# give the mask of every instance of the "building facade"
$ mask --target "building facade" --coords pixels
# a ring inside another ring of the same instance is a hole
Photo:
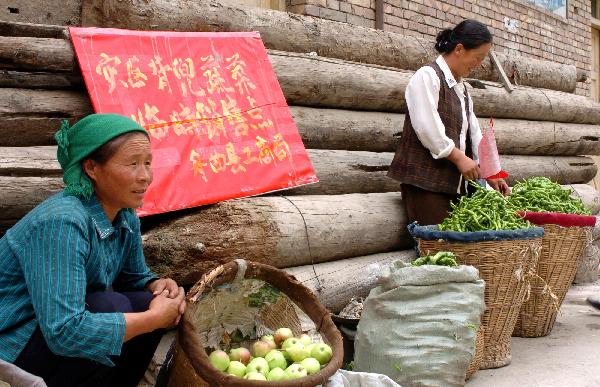
[[[578,69],[590,73],[592,69],[591,38],[592,1],[581,0],[446,0],[442,1],[426,0],[383,0],[383,30],[433,39],[439,30],[451,27],[465,19],[476,19],[489,26],[494,36],[494,49],[499,52],[513,53],[529,57],[576,65]],[[286,0],[287,11],[373,28],[377,25],[377,7],[379,0]],[[591,81],[578,83],[577,93],[591,96]]]

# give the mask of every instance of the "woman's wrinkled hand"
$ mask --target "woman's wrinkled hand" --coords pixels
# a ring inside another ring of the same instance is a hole
[[[167,295],[168,290],[164,288],[163,292],[154,297],[150,304],[149,309],[157,326],[163,328],[174,328],[179,322],[181,317],[185,310],[185,294],[184,289],[180,287],[177,292],[177,296],[173,298]]]
[[[487,182],[493,189],[499,192],[504,196],[508,196],[510,194],[511,190],[507,183],[506,183],[504,179],[488,179]]]
[[[166,296],[170,298],[175,298],[179,296],[179,288],[177,284],[173,279],[169,278],[162,278],[157,280],[150,283],[146,288],[155,296],[162,294],[166,289],[167,293]]]

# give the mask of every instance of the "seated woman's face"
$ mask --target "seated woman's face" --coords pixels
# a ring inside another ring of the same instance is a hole
[[[113,156],[108,159],[105,164],[95,164],[94,170],[95,193],[103,203],[117,209],[141,207],[144,195],[153,178],[151,166],[152,158],[150,141],[144,134],[140,133],[130,137],[123,143],[119,147]]]

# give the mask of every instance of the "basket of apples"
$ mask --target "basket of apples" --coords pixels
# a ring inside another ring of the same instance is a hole
[[[179,327],[174,359],[171,368],[169,386],[267,386],[281,387],[322,385],[342,366],[343,356],[342,337],[330,317],[329,313],[319,302],[312,292],[287,273],[271,266],[244,260],[235,260],[219,267],[204,276],[188,293],[188,305]]]

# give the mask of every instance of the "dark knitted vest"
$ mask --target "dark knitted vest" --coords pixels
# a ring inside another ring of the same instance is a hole
[[[413,185],[430,191],[456,194],[460,180],[461,175],[456,166],[446,159],[434,159],[428,149],[422,145],[415,132],[411,123],[410,114],[406,114],[402,136],[393,160],[387,175],[405,184]],[[439,102],[437,110],[444,125],[446,134],[459,148],[460,142],[460,135],[462,127],[462,110],[459,98],[455,91],[447,85],[444,74],[438,64],[434,62],[428,65],[434,69],[440,80]],[[472,158],[470,127],[469,123],[466,135],[466,155]],[[469,117],[469,101],[466,86],[464,94],[467,117]]]

